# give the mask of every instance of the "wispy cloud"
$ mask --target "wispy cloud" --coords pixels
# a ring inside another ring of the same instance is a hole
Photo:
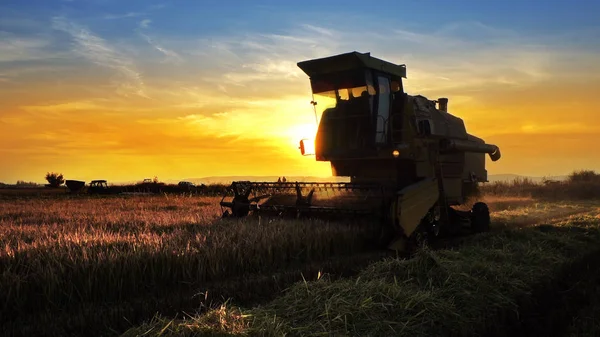
[[[149,36],[141,32],[139,32],[140,36],[141,36],[155,49],[160,52],[165,56],[166,56],[166,60],[170,62],[174,62],[178,63],[182,61],[182,59],[179,54],[173,51],[162,46],[154,40]]]
[[[154,4],[145,7],[139,11],[134,11],[125,13],[117,14],[107,14],[103,16],[104,19],[109,20],[123,19],[140,17],[149,15],[149,14],[158,10],[166,7],[166,4]],[[150,22],[150,20],[142,20],[145,21]]]
[[[128,18],[138,17],[146,15],[146,13],[144,12],[127,12],[129,13],[121,14],[108,14],[103,17],[104,19],[109,20],[121,19]]]
[[[21,106],[20,108],[25,111],[30,112],[52,113],[59,114],[64,112],[83,111],[98,110],[103,108],[103,107],[95,103],[87,101],[73,101],[73,102],[54,104],[50,105],[36,106]]]
[[[527,134],[531,133],[542,134],[572,134],[593,133],[598,134],[600,131],[600,127],[596,125],[584,124],[586,123],[570,122],[572,123],[550,124],[545,124],[533,123],[522,125],[520,131]]]
[[[326,36],[333,37],[335,34],[335,32],[329,29],[309,24],[303,24],[302,26],[306,29],[310,31],[316,32],[318,34]]]
[[[364,52],[369,51],[375,56],[395,62],[408,64],[408,89],[412,92],[432,93],[442,91],[455,93],[485,90],[492,86],[515,87],[529,86],[547,82],[556,75],[556,68],[571,75],[589,76],[588,68],[594,64],[581,48],[562,48],[560,43],[545,36],[523,36],[516,31],[491,27],[476,21],[455,23],[427,33],[406,29],[397,28],[389,34],[378,33],[384,28],[387,32],[389,27],[379,27],[372,25],[366,29],[351,29],[346,25],[323,27],[313,24],[301,24],[282,34],[246,34],[242,36],[219,37],[224,49],[236,55],[243,55],[244,65],[232,69],[224,74],[225,80],[232,84],[236,84],[272,78],[298,80],[298,74],[303,75],[294,63],[308,58],[321,57],[355,50]],[[565,58],[577,62],[564,62]]]
[[[42,63],[33,65],[29,64],[19,65],[13,65],[4,69],[1,68],[0,77],[11,78],[17,78],[24,75],[37,75],[50,72],[64,72],[69,70],[69,67],[66,65],[46,65]]]
[[[44,48],[67,50],[69,57],[50,64],[45,62],[25,62],[17,67],[0,67],[0,83],[3,88],[16,88],[24,94],[19,97],[0,89],[0,106],[8,98],[15,108],[0,119],[4,124],[0,139],[21,139],[27,128],[38,127],[40,131],[61,127],[70,131],[43,134],[43,139],[29,140],[33,149],[48,145],[51,139],[65,150],[87,153],[86,149],[120,151],[139,161],[138,155],[155,156],[158,152],[181,155],[194,152],[194,158],[184,164],[201,161],[216,166],[214,157],[244,152],[244,160],[266,149],[251,149],[257,142],[270,143],[270,154],[281,152],[296,156],[297,140],[310,134],[300,134],[314,126],[308,78],[296,65],[297,61],[356,50],[397,63],[406,63],[408,67],[407,91],[437,98],[448,94],[451,106],[478,135],[499,137],[515,130],[530,137],[546,134],[568,134],[563,127],[578,133],[598,132],[585,124],[573,124],[572,120],[597,121],[588,106],[570,106],[569,100],[584,102],[593,95],[593,87],[583,95],[581,90],[567,83],[575,78],[581,83],[593,76],[599,77],[594,54],[584,48],[565,48],[566,34],[557,41],[544,37],[524,37],[509,29],[499,29],[476,22],[460,22],[427,31],[383,23],[379,26],[372,22],[345,19],[346,23],[322,24],[314,20],[291,23],[274,34],[263,31],[235,31],[215,33],[168,35],[148,18],[132,12],[122,16],[132,28],[128,32],[120,25],[118,34],[102,35],[77,20],[61,17],[52,20],[53,36],[49,39],[0,33],[0,59],[15,60],[25,56],[43,55]],[[105,73],[117,76],[118,90],[128,97],[115,97],[114,92],[106,93]],[[82,67],[73,55],[103,67],[101,73],[94,67]],[[45,71],[55,66],[64,74],[72,70],[73,76],[55,76]],[[23,78],[30,81],[39,70],[35,83],[13,81],[16,75],[28,72]],[[559,102],[547,100],[539,96],[559,97],[564,89],[566,97]],[[227,155],[227,166],[231,164],[240,157]],[[114,129],[98,131],[96,125],[108,125]],[[290,159],[285,165],[292,165],[303,159]],[[64,36],[72,43],[65,49]],[[562,111],[570,111],[567,123]],[[104,26],[109,32],[111,23],[101,22]],[[101,142],[109,138],[118,145]],[[524,139],[514,136],[515,143]],[[548,91],[553,84],[557,90]],[[140,99],[140,95],[154,99]]]
[[[41,38],[20,36],[6,32],[0,31],[0,62],[8,62],[17,61],[34,60],[46,57],[48,57],[48,53],[44,53],[44,48],[49,45],[49,41]]]
[[[397,63],[407,63],[409,73],[406,89],[412,94],[423,94],[429,97],[451,96],[455,111],[476,111],[475,107],[490,110],[490,101],[501,107],[501,101],[520,91],[536,92],[550,85],[563,65],[560,76],[571,79],[578,74],[591,74],[584,69],[595,69],[589,52],[579,49],[566,49],[541,37],[525,38],[508,29],[496,29],[477,22],[462,22],[427,33],[405,29],[396,29],[389,35],[381,34],[376,26],[364,30],[341,27],[321,27],[315,24],[299,24],[280,34],[264,34],[260,32],[245,32],[240,34],[215,36],[195,41],[170,40],[172,46],[182,58],[191,57],[199,61],[186,63],[186,67],[192,67],[207,84],[190,79],[200,86],[197,90],[217,90],[213,97],[197,99],[193,94],[181,96],[176,107],[190,111],[188,120],[206,126],[235,125],[235,129],[222,132],[240,133],[267,125],[287,124],[302,123],[302,116],[310,116],[307,100],[310,94],[307,76],[295,65],[298,61],[356,50]],[[478,123],[483,133],[491,130],[488,116],[472,114],[468,123]],[[233,107],[214,107],[214,101],[225,100],[232,103]],[[250,103],[258,100],[269,101],[268,105],[258,108]],[[478,38],[465,36],[462,31],[477,30]],[[288,97],[284,100],[274,100],[273,97]],[[511,115],[523,124],[524,119]],[[193,62],[204,66],[194,68]],[[267,116],[262,110],[273,112]],[[546,124],[538,122],[540,129]],[[219,111],[224,115],[214,115]],[[278,127],[286,132],[290,130]]]
[[[150,24],[151,24],[152,20],[148,19],[146,19],[142,20],[139,24],[139,26],[142,28],[149,28]]]
[[[148,9],[150,11],[152,11],[160,9],[167,7],[167,4],[165,3],[161,3],[157,4],[154,4],[149,6]]]
[[[550,37],[538,36],[526,37],[509,28],[498,28],[475,21],[454,22],[434,30],[409,29],[395,23],[387,22],[356,25],[354,19],[347,19],[342,22],[334,22],[329,25],[305,21],[289,26],[287,30],[276,34],[270,34],[259,31],[245,31],[237,34],[215,35],[196,41],[175,41],[171,45],[179,44],[179,48],[174,47],[170,49],[183,57],[190,56],[201,59],[208,69],[203,69],[206,78],[221,85],[224,93],[251,83],[256,87],[258,80],[268,92],[270,83],[286,81],[300,87],[304,75],[296,66],[297,61],[351,51],[370,51],[375,56],[399,63],[406,63],[408,67],[408,88],[413,92],[451,91],[455,94],[466,91],[484,90],[490,86],[521,87],[543,82],[556,75],[556,67],[570,67],[569,76],[590,74],[584,69],[593,63],[589,57],[584,57],[581,48],[561,48],[562,43]],[[566,60],[576,60],[576,62],[563,62]]]
[[[126,81],[120,84],[118,92],[126,95],[131,92],[140,96],[147,97],[144,90],[145,85],[142,76],[137,70],[133,60],[124,54],[115,49],[105,40],[99,36],[95,35],[90,31],[84,27],[69,21],[62,17],[55,17],[52,21],[55,29],[68,33],[73,39],[75,43],[73,49],[77,53],[98,65],[106,67],[114,70],[123,77]]]
[[[179,63],[183,60],[180,55],[174,51],[166,48],[160,44],[148,35],[142,31],[147,30],[150,26],[151,20],[146,19],[139,22],[139,29],[137,29],[138,34],[149,44],[155,49],[161,53],[166,57],[166,61],[169,62]]]
[[[296,65],[298,61],[309,58],[329,55],[341,50],[338,36],[333,30],[325,29],[312,25],[306,25],[292,30],[289,34],[269,34],[246,32],[239,35],[215,36],[194,42],[179,42],[188,46],[186,54],[191,56],[210,67],[211,71],[205,74],[204,78],[213,83],[219,83],[222,92],[228,92],[235,94],[250,86],[253,93],[262,96],[271,96],[277,93],[289,93],[289,89],[299,92],[299,88],[305,88],[304,75]]]

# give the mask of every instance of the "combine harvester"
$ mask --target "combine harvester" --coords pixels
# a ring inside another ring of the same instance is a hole
[[[479,182],[487,182],[486,153],[494,162],[500,158],[500,149],[467,132],[463,120],[448,113],[448,98],[440,98],[435,101],[419,95],[412,96],[405,93],[402,79],[406,77],[406,67],[374,58],[368,53],[352,52],[329,57],[299,62],[298,66],[309,76],[313,94],[313,101],[318,127],[315,141],[300,140],[301,155],[315,155],[317,161],[330,161],[333,176],[350,177],[350,183],[265,182],[235,181],[219,205],[225,209],[222,217],[242,217],[252,214],[303,217],[356,219],[364,215],[382,225],[381,240],[388,248],[402,251],[414,243],[434,237],[489,231],[490,217],[487,205],[481,202],[474,203],[470,211],[458,210],[456,206],[465,204]]]

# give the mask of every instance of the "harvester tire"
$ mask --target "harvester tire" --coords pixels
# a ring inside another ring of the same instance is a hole
[[[476,233],[488,232],[490,228],[490,219],[489,208],[484,202],[478,202],[473,205],[471,212],[471,226],[472,230]]]

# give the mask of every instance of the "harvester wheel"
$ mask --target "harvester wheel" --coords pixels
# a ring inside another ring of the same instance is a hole
[[[471,227],[474,232],[478,233],[485,232],[489,231],[490,227],[490,219],[489,208],[484,202],[478,202],[473,205],[471,212]]]

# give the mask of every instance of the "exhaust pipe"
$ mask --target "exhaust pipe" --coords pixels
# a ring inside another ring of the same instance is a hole
[[[438,100],[439,108],[438,108],[439,110],[444,112],[448,112],[448,98],[439,98]]]

